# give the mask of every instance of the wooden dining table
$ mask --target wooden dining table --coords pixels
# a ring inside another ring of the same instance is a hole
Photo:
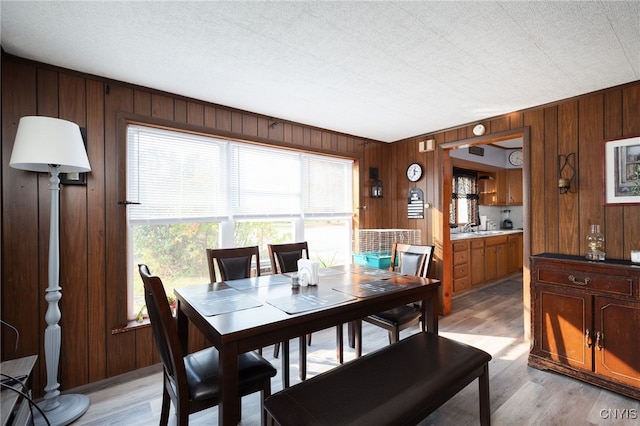
[[[219,407],[219,425],[236,425],[240,417],[238,400],[238,354],[254,350],[331,327],[359,320],[369,315],[399,306],[421,301],[423,314],[422,331],[438,333],[439,297],[440,281],[405,275],[395,272],[353,265],[320,269],[319,285],[293,288],[290,275],[265,275],[259,277],[175,288],[177,303],[177,324],[183,347],[187,351],[189,322],[193,323],[219,351],[220,402]],[[283,362],[283,372],[289,366]],[[355,332],[361,332],[357,326]]]

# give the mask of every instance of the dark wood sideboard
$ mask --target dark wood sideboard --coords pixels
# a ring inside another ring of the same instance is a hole
[[[530,366],[539,369],[556,371],[615,392],[640,400],[640,265],[623,260],[588,261],[582,257],[547,253],[531,257],[532,332],[533,342],[528,361]]]

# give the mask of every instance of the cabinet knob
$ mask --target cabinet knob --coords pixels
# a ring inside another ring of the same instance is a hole
[[[601,351],[603,348],[603,336],[602,332],[597,332],[596,335],[596,346],[599,351]]]
[[[587,277],[582,281],[577,280],[575,276],[571,275],[569,275],[568,278],[571,283],[582,286],[587,286],[591,281],[591,279]]]
[[[585,334],[585,339],[587,347],[591,349],[593,341],[592,343],[591,331],[588,329],[586,329]]]

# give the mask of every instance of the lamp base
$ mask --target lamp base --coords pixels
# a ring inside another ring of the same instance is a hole
[[[90,399],[87,396],[79,394],[64,394],[58,396],[59,405],[55,409],[48,411],[43,410],[50,425],[53,426],[64,426],[69,424],[81,417],[88,409],[90,403]],[[38,410],[34,410],[34,424],[37,426],[47,426],[47,422],[42,416]],[[40,403],[39,406],[42,410],[44,403]]]

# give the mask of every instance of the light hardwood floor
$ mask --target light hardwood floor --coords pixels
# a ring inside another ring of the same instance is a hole
[[[522,299],[522,279],[509,280],[454,298],[452,315],[441,317],[439,334],[475,346],[490,353],[493,358],[490,364],[490,380],[492,424],[500,425],[640,425],[640,402],[555,373],[536,370],[527,366],[528,343],[523,340]],[[158,425],[160,413],[162,381],[159,367],[155,366],[78,389],[92,398],[90,409],[73,425]],[[421,423],[421,425],[479,425],[477,382],[473,382]],[[313,376],[336,366],[335,351],[335,328],[313,333],[313,341],[308,353],[308,376]],[[388,344],[387,335],[383,330],[363,323],[363,337],[364,353],[369,352]],[[258,393],[243,398],[242,425],[259,425]],[[217,407],[190,416],[190,425],[217,424]],[[291,368],[292,384],[297,381],[297,340],[291,340]],[[264,356],[280,370],[280,359],[272,359],[272,348],[264,350]],[[280,373],[272,381],[273,392],[282,389]],[[345,355],[346,361],[354,358],[353,350],[347,347]],[[404,331],[402,337],[417,332],[415,328]],[[176,424],[173,408],[169,424]]]

